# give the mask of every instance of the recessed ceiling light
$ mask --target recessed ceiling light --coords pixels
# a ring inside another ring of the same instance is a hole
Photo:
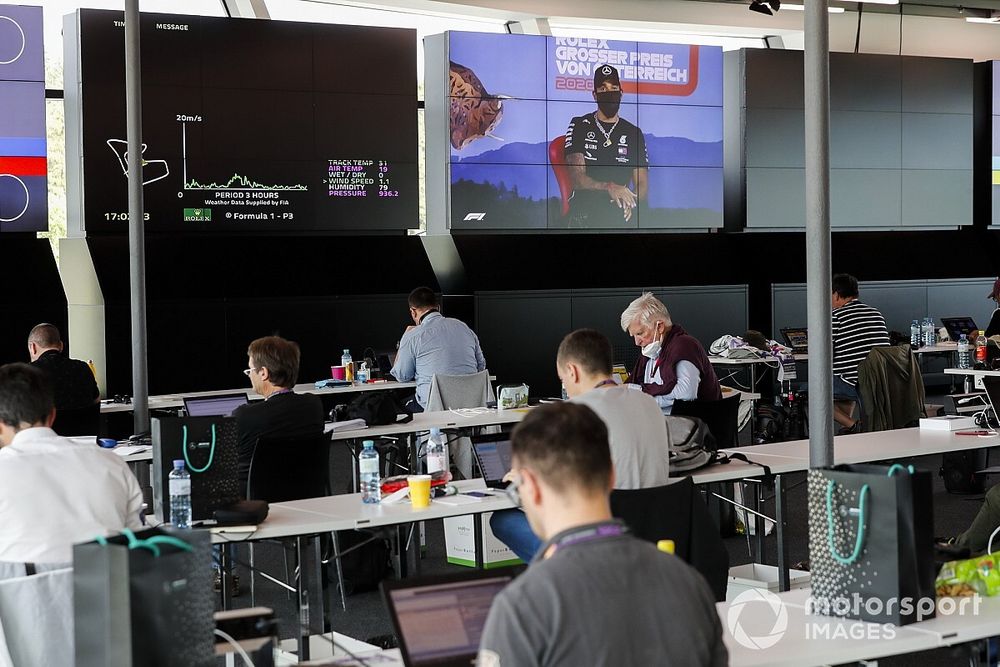
[[[786,3],[782,4],[782,8],[797,11],[804,11],[805,8],[804,5]],[[841,7],[828,7],[828,13],[844,13],[845,9]]]

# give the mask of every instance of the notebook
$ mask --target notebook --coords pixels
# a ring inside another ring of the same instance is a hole
[[[511,443],[509,434],[502,433],[473,436],[471,439],[473,451],[488,488],[505,488],[507,484],[502,478],[510,471],[512,463]]]
[[[496,595],[513,580],[517,570],[484,570],[440,577],[419,579],[389,580],[382,582],[382,591],[399,645],[404,664],[408,667],[423,667],[433,665],[437,667],[468,667],[474,664],[487,615]]]

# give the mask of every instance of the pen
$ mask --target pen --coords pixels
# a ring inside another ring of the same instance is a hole
[[[995,431],[983,430],[975,430],[971,431],[956,431],[954,435],[980,436],[992,435],[996,435]]]

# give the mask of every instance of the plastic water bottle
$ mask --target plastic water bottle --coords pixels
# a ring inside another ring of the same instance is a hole
[[[374,441],[366,439],[363,443],[363,449],[359,456],[360,482],[363,503],[372,504],[379,503],[381,499],[381,484],[379,468],[379,456],[374,447]]]
[[[958,360],[958,367],[961,369],[966,369],[971,368],[970,357],[970,345],[966,334],[961,334],[960,338],[957,344]]]
[[[173,527],[184,529],[190,528],[192,519],[191,496],[191,478],[185,467],[185,460],[173,460],[174,469],[168,474],[168,485],[170,504],[170,522]]]
[[[915,350],[921,346],[921,340],[922,338],[921,327],[917,319],[913,319],[911,324],[910,337],[911,348]]]
[[[370,370],[368,369],[367,362],[361,361],[360,367],[356,373],[356,380],[358,384],[364,384],[368,382],[370,378]]]
[[[349,382],[354,382],[354,375],[353,360],[349,349],[344,349],[341,359],[341,364],[345,369],[345,380]]]
[[[923,342],[926,347],[933,347],[936,343],[936,335],[934,321],[929,317],[924,319],[923,330]]]
[[[975,352],[975,358],[976,362],[985,364],[988,356],[987,351],[987,340],[984,330],[980,330],[976,338],[975,343],[976,347]]]
[[[446,435],[442,433],[440,429],[433,427],[430,431],[430,436],[426,448],[427,470],[428,474],[449,470],[449,453]]]

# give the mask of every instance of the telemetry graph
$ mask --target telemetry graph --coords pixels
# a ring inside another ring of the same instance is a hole
[[[188,178],[187,169],[187,122],[201,122],[201,116],[176,115],[181,124],[182,134],[182,175],[183,189],[187,191],[249,190],[274,191],[308,191],[308,186],[301,184],[287,185],[277,184],[267,185],[259,183],[246,176],[235,173],[224,183],[211,182],[207,184],[203,184],[196,180]]]

